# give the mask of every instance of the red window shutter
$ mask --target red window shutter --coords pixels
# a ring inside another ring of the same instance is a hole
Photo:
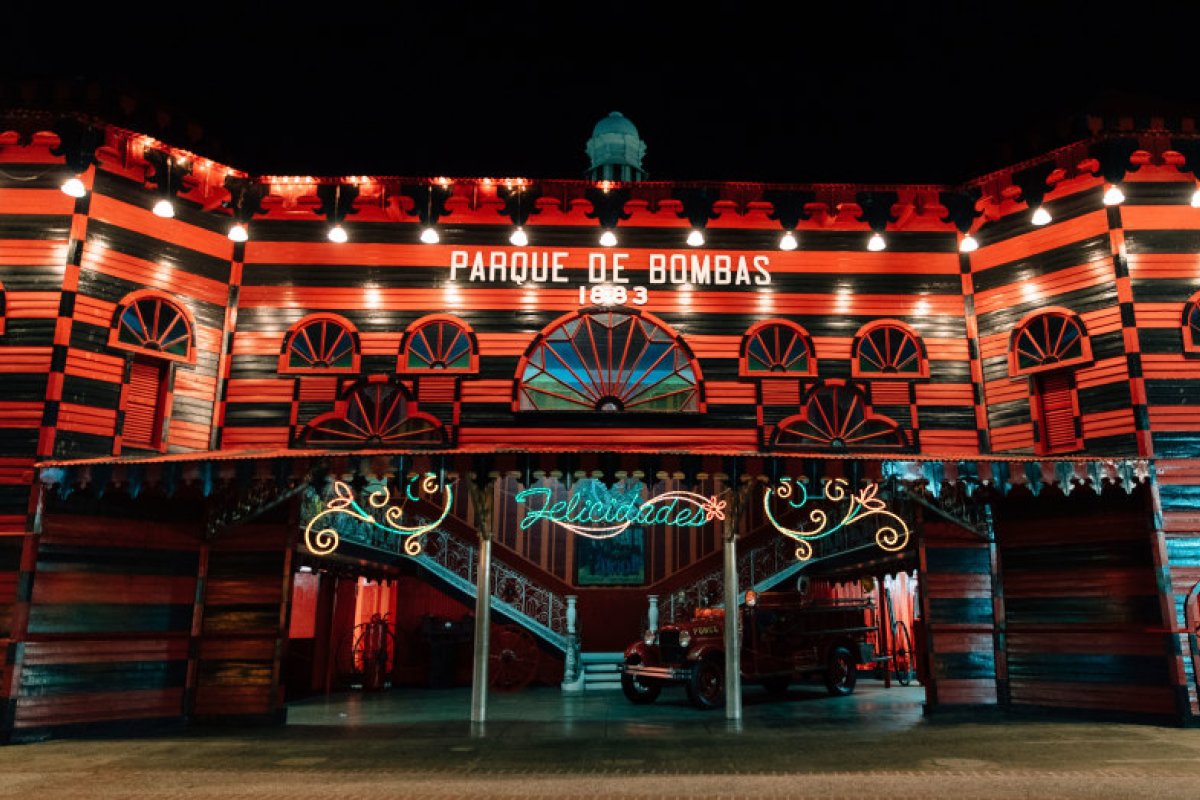
[[[1047,452],[1059,452],[1077,449],[1079,444],[1076,435],[1076,421],[1072,390],[1068,372],[1054,372],[1038,376],[1038,391],[1041,410],[1042,434],[1042,442]]]
[[[332,402],[336,399],[338,378],[327,378],[301,377],[299,381],[299,402]]]
[[[799,381],[792,379],[766,379],[762,381],[762,400],[764,405],[787,405],[794,406],[798,404],[800,398]]]
[[[417,382],[419,389],[419,398],[420,402],[439,403],[454,403],[456,378],[452,376],[440,377],[421,376]]]
[[[157,448],[160,443],[162,382],[163,372],[162,365],[156,362],[134,360],[131,365],[127,393],[122,440],[124,445],[152,449]]]
[[[871,399],[872,405],[910,405],[909,384],[904,382],[882,382],[876,381],[871,383]]]

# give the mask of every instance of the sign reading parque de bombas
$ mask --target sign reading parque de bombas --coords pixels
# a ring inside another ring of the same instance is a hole
[[[586,274],[586,284],[578,285],[580,303],[614,304],[631,303],[637,306],[646,302],[649,287],[683,286],[700,287],[760,287],[772,284],[770,255],[709,252],[593,250],[580,251],[521,248],[517,249],[453,249],[450,254],[449,282],[456,283],[564,288],[574,283],[570,274]]]

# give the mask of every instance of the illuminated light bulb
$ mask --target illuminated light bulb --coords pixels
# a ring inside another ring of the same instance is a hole
[[[614,247],[617,243],[617,238],[612,230],[605,230],[600,237],[599,242],[603,247]]]
[[[176,215],[172,202],[164,198],[157,201],[152,210],[152,213],[163,218],[172,218]]]
[[[979,245],[978,241],[970,234],[965,234],[960,243],[959,250],[963,253],[968,253],[976,251],[978,249]]]
[[[869,251],[876,252],[883,251],[887,246],[883,236],[878,233],[874,233],[869,240],[867,246]]]
[[[696,247],[702,246],[705,242],[704,234],[698,229],[693,229],[689,234],[686,240],[686,242],[689,246]]]
[[[243,243],[248,241],[248,232],[246,227],[240,223],[234,223],[229,229],[227,236],[232,241],[238,243]]]
[[[330,228],[327,234],[328,240],[334,243],[342,244],[348,242],[348,235],[344,228],[340,225],[335,225],[334,227]]]
[[[792,251],[798,248],[798,242],[793,232],[787,231],[782,236],[779,243],[779,249],[786,251]]]
[[[1043,206],[1039,206],[1033,213],[1031,219],[1032,224],[1039,226],[1045,225],[1051,222],[1052,218],[1048,211]]]
[[[529,240],[527,235],[524,231],[522,227],[517,227],[510,236],[510,243],[518,247],[524,247],[528,245]]]
[[[440,237],[437,231],[434,227],[430,226],[423,229],[420,234],[420,242],[427,244],[436,244],[440,241]]]
[[[86,188],[82,181],[77,177],[71,177],[61,185],[61,189],[64,193],[73,198],[81,198],[85,196],[87,192]]]
[[[1103,205],[1110,206],[1118,205],[1124,202],[1125,197],[1119,185],[1113,184],[1108,188],[1103,196]]]
[[[1196,208],[1200,208],[1200,187],[1193,194],[1190,201],[1191,207]]]

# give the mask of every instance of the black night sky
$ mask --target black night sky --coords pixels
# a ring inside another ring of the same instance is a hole
[[[995,2],[795,3],[785,12],[775,3],[443,3],[330,4],[322,18],[294,3],[195,4],[173,11],[93,4],[84,13],[16,3],[0,54],[0,107],[87,106],[107,118],[256,174],[362,174],[577,178],[587,165],[582,148],[596,120],[619,109],[637,125],[648,147],[645,164],[652,179],[957,183],[1079,138],[1084,115],[1200,116],[1200,82],[1194,62],[1200,17],[1193,3],[999,3]]]

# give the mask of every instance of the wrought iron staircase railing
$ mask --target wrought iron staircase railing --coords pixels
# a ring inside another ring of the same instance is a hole
[[[369,523],[349,516],[335,516],[324,521],[338,533],[340,553],[369,559],[383,554],[391,561],[407,559],[438,581],[473,600],[476,596],[476,581],[478,565],[478,548],[443,527],[435,528],[422,536],[422,549],[415,557],[404,553],[404,539]],[[566,617],[567,601],[565,597],[540,584],[514,567],[496,558],[494,549],[491,563],[492,611],[518,625],[555,650],[565,653],[569,642]],[[314,487],[303,494],[301,516],[302,526],[320,510],[324,501]],[[427,524],[429,520],[417,516],[418,523]]]
[[[822,538],[811,540],[813,555],[805,560],[796,559],[796,541],[781,535],[771,536],[768,540],[739,554],[738,563],[739,594],[751,590],[761,592],[776,588],[805,570],[811,570],[855,554],[868,554],[878,549],[876,534],[879,526],[870,520],[846,526]],[[660,602],[664,620],[672,622],[689,615],[695,607],[722,606],[724,575],[722,566],[715,567],[680,587],[667,592]],[[884,484],[881,496],[893,511],[904,519],[911,529],[907,550],[916,546],[918,518],[914,511],[914,505],[929,505],[924,499],[906,492],[903,485],[894,480]],[[974,527],[974,521],[954,516],[957,509],[930,506],[937,513],[976,532],[987,529]],[[979,526],[986,526],[985,509],[979,512]]]

